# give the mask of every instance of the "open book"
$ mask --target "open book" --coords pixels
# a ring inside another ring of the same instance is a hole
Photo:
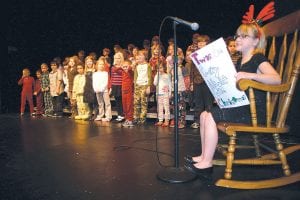
[[[235,74],[237,73],[235,67],[227,50],[225,42],[223,38],[220,38],[215,41],[200,49],[192,53],[190,56],[193,62],[201,74],[218,104],[219,108],[229,108],[242,106],[250,104],[244,91],[240,91],[236,86],[236,81]]]

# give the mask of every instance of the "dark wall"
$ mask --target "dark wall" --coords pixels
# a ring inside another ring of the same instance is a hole
[[[255,15],[270,0],[246,0],[242,1],[232,0],[195,0],[176,2],[169,0],[150,0],[146,1],[122,0],[112,0],[103,2],[98,0],[76,0],[72,1],[64,0],[49,1],[41,0],[22,1],[10,0],[8,8],[8,26],[7,37],[8,45],[17,49],[8,53],[8,64],[1,75],[1,108],[0,112],[19,112],[19,96],[21,88],[16,84],[23,68],[27,67],[34,73],[39,67],[42,62],[49,63],[53,58],[58,56],[62,58],[75,54],[80,48],[88,52],[94,51],[99,55],[103,47],[111,47],[118,42],[124,49],[128,43],[134,43],[141,48],[143,39],[149,39],[158,34],[161,23],[165,16],[176,16],[189,21],[196,21],[200,26],[199,33],[207,34],[213,39],[233,35],[243,16],[252,2],[255,6]],[[300,8],[300,0],[275,0],[276,15],[274,20]],[[177,26],[177,44],[184,49],[191,41],[191,37],[194,32],[187,27],[181,25]],[[168,38],[173,37],[172,22],[168,19],[162,28],[161,35],[161,41],[166,45]]]

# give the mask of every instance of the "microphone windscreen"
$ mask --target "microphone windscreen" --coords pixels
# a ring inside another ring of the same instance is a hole
[[[197,23],[192,23],[191,25],[191,29],[195,31],[199,29],[199,24]]]

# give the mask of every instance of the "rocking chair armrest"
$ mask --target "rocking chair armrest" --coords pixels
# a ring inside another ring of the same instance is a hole
[[[277,85],[272,85],[266,84],[251,80],[247,79],[242,79],[237,82],[237,86],[240,90],[244,91],[248,89],[249,87],[265,91],[270,92],[284,92],[288,90],[292,84],[288,83]]]
[[[236,133],[236,132],[257,133],[268,133],[272,134],[277,133],[279,134],[288,132],[289,131],[289,127],[287,126],[281,127],[277,127],[274,125],[273,125],[269,127],[263,125],[253,126],[249,124],[235,123],[234,123],[221,122],[217,124],[218,131],[219,130],[227,134],[228,135],[232,135]]]

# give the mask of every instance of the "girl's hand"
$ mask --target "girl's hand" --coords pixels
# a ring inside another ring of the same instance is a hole
[[[76,104],[76,99],[71,99],[70,102],[72,106],[75,106]]]
[[[236,81],[239,81],[241,79],[251,79],[249,80],[253,79],[253,77],[254,73],[240,72],[239,72],[235,75]]]
[[[145,91],[145,95],[149,95],[150,93],[150,86],[148,86]]]

